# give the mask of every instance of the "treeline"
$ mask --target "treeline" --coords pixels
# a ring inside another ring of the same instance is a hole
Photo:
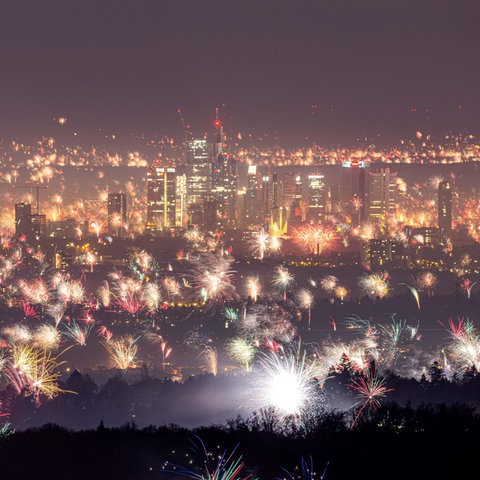
[[[266,409],[270,406],[259,392],[262,378],[252,374],[215,376],[208,374],[192,377],[182,383],[151,377],[146,369],[140,380],[130,384],[122,374],[113,376],[103,384],[99,386],[87,375],[74,371],[61,386],[64,390],[76,393],[63,393],[52,399],[43,398],[39,405],[26,391],[23,396],[8,388],[0,393],[0,412],[9,413],[8,421],[17,431],[53,423],[75,430],[93,429],[102,420],[107,427],[117,427],[133,420],[139,428],[172,423],[189,428],[205,425],[222,424],[238,415],[247,416],[254,410]],[[480,374],[474,366],[465,370],[461,376],[450,376],[448,371],[439,362],[434,362],[420,379],[403,377],[388,371],[382,375],[386,393],[377,398],[380,403],[390,402],[401,407],[409,405],[414,408],[423,404],[438,404],[453,405],[460,401],[476,409],[480,407]],[[352,416],[368,398],[352,386],[365,376],[353,369],[348,359],[345,355],[338,371],[333,371],[321,386],[314,378],[314,398],[310,400],[307,412],[319,407],[325,412],[343,412]],[[371,364],[369,370],[374,371],[375,365]]]
[[[187,474],[203,474],[203,478],[244,479],[250,475],[252,479],[296,478],[303,479],[323,478],[327,480],[342,479],[433,479],[472,478],[466,472],[475,472],[479,466],[476,456],[480,431],[480,418],[473,408],[463,404],[448,405],[444,404],[412,406],[387,403],[374,410],[369,410],[353,428],[349,428],[348,412],[319,412],[300,422],[285,422],[271,409],[261,410],[247,418],[239,417],[229,420],[226,424],[190,429],[169,425],[139,429],[133,421],[118,428],[106,428],[102,422],[94,429],[75,431],[53,424],[3,435],[0,439],[0,462],[2,479],[37,478],[62,479],[163,479],[186,478]],[[206,470],[213,472],[217,467],[220,456],[227,458],[231,455],[231,464],[236,460],[241,468],[237,476],[220,475],[207,477]],[[302,457],[308,469],[312,466],[316,476],[310,471],[302,471]],[[182,473],[181,467],[189,470]]]

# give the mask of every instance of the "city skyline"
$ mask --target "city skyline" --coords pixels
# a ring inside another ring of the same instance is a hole
[[[23,1],[4,4],[0,21],[0,197],[0,461],[4,478],[158,478],[287,479],[433,477],[458,478],[458,462],[470,470],[480,416],[480,65],[480,7],[475,0],[143,0]],[[440,462],[437,452],[455,438],[448,462]],[[409,451],[409,461],[393,469],[393,456]],[[196,461],[186,445],[189,437],[202,454]]]

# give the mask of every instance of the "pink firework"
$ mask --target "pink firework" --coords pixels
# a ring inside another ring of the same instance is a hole
[[[347,385],[358,392],[357,398],[365,400],[364,401],[351,426],[352,430],[365,408],[368,407],[372,409],[377,409],[380,405],[380,398],[385,397],[387,393],[394,389],[387,389],[385,385],[385,379],[379,377],[374,369],[366,375],[368,376],[361,376],[351,384]]]
[[[21,305],[24,314],[24,318],[32,318],[39,319],[39,316],[37,312],[34,307],[27,302],[22,300]]]
[[[460,284],[460,287],[464,290],[465,290],[467,294],[467,298],[470,299],[471,295],[471,293],[473,286],[478,282],[471,282],[471,280],[467,278],[464,278]]]
[[[98,328],[97,331],[98,336],[103,338],[106,342],[110,341],[113,336],[113,332],[106,327],[104,326],[102,326]]]

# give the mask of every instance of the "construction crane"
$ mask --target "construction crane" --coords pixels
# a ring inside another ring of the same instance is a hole
[[[186,125],[184,119],[181,109],[179,108],[177,111],[179,115],[182,126],[184,133],[184,137],[185,147],[186,147],[189,137],[190,134],[189,127],[190,129],[189,125]]]
[[[23,188],[36,189],[36,213],[39,214],[39,190],[42,189],[48,189],[48,186],[44,185],[41,185],[37,183],[36,185],[14,185],[13,184],[14,188]]]

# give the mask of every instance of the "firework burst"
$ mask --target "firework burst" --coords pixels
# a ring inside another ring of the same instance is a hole
[[[378,376],[377,371],[373,369],[365,376],[361,376],[350,384],[348,386],[357,392],[357,398],[362,399],[363,403],[352,423],[350,428],[353,429],[356,423],[365,409],[366,408],[377,409],[380,405],[380,399],[386,396],[387,393],[394,389],[387,389],[385,385],[385,379]]]
[[[277,267],[275,275],[272,281],[273,286],[279,290],[283,293],[283,300],[286,301],[288,288],[293,284],[294,278],[293,274],[289,272],[287,268],[281,265]]]

